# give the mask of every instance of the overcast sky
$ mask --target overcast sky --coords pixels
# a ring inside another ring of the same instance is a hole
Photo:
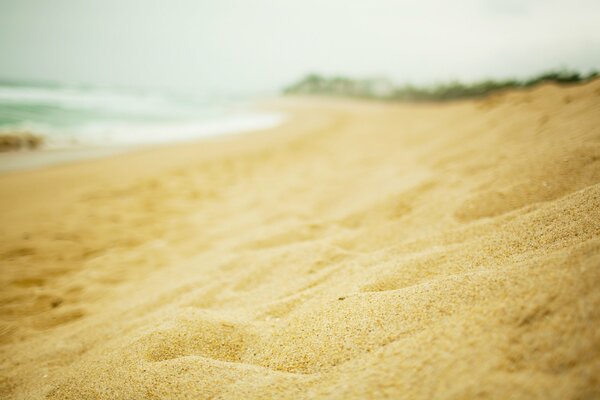
[[[385,76],[399,82],[425,83],[456,78],[469,80],[487,77],[525,76],[551,68],[564,66],[587,70],[600,67],[600,0],[362,0],[138,0],[0,0],[0,77],[80,83],[243,93],[276,89],[310,71],[358,76]]]

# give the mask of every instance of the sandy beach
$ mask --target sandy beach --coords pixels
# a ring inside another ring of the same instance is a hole
[[[264,106],[289,115],[279,128],[152,149],[0,176],[0,399],[361,399],[382,398],[435,399],[589,399],[600,397],[600,79],[583,85],[559,86],[547,84],[528,90],[500,93],[481,100],[431,104],[400,104],[338,99],[285,98]]]

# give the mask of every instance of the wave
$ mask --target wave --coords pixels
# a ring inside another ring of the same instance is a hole
[[[231,101],[213,100],[206,97],[188,97],[169,95],[159,92],[118,90],[105,88],[89,88],[41,85],[40,86],[7,84],[0,83],[0,132],[27,131],[43,136],[48,147],[59,147],[77,145],[122,145],[166,143],[234,132],[270,128],[282,122],[283,116],[279,114],[240,112],[240,104]]]

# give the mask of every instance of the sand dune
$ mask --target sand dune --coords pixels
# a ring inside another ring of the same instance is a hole
[[[286,99],[269,106],[285,109],[292,117],[281,129],[152,150],[0,177],[0,397],[20,399],[137,399],[396,398],[419,399],[505,398],[581,399],[600,397],[600,80],[585,85],[559,88],[548,84],[528,91],[503,93],[483,100],[435,105],[398,105],[342,100]]]

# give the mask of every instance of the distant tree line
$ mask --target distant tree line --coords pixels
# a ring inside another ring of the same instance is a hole
[[[470,83],[456,81],[428,86],[417,86],[409,85],[397,86],[389,80],[383,78],[363,79],[352,79],[347,77],[333,76],[323,76],[316,74],[309,74],[297,82],[283,89],[283,94],[301,94],[346,96],[403,101],[443,101],[468,98],[481,97],[500,90],[531,87],[544,82],[560,84],[570,84],[588,81],[598,77],[598,72],[584,74],[569,70],[558,70],[546,72],[526,80],[509,79],[505,80],[487,80]]]

